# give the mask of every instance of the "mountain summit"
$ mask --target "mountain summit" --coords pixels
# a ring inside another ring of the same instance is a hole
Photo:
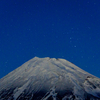
[[[100,79],[86,72],[70,62],[64,59],[58,59],[46,57],[47,58],[41,58],[35,57],[27,62],[4,77],[0,79],[0,100],[100,100]]]

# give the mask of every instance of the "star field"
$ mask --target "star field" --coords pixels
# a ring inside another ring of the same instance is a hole
[[[24,63],[25,62],[32,58],[36,56],[40,57],[63,58],[73,63],[79,67],[92,74],[100,78],[100,69],[99,65],[100,59],[100,0],[47,0],[0,0],[0,54],[0,78],[1,78]]]

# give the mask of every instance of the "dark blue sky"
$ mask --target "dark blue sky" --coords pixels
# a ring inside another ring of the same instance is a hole
[[[8,73],[15,69],[30,59],[36,56],[41,57],[62,58],[66,59],[79,67],[92,74],[100,78],[100,0],[0,0],[0,78],[4,76]]]

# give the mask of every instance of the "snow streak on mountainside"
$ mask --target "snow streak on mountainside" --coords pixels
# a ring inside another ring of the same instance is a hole
[[[100,79],[86,72],[68,61],[63,59],[58,59],[46,57],[47,58],[40,58],[36,57],[32,59],[25,63],[21,66],[10,73],[1,79],[0,80],[0,100],[100,100]]]

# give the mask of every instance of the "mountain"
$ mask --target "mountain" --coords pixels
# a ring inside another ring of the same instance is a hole
[[[86,72],[70,62],[64,59],[58,59],[46,57],[47,58],[42,58],[34,57],[34,58],[28,61],[21,66],[16,69],[4,77],[0,79],[0,100],[100,100],[100,79]]]

